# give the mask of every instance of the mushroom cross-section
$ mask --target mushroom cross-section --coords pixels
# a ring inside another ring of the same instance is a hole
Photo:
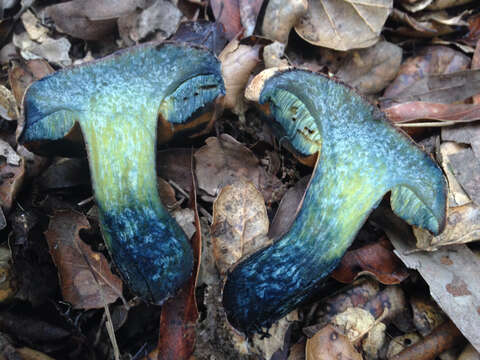
[[[223,292],[223,302],[229,322],[238,329],[247,333],[261,330],[291,311],[309,297],[319,284],[336,266],[370,213],[378,204],[387,192],[391,191],[390,201],[394,212],[409,223],[439,233],[444,228],[446,205],[446,183],[441,170],[432,159],[403,134],[388,123],[380,111],[348,87],[324,76],[301,70],[273,71],[269,69],[257,76],[247,90],[247,97],[268,105],[273,127],[280,139],[287,140],[298,155],[305,157],[318,153],[318,160],[298,214],[290,229],[270,246],[257,252],[234,266],[226,281]]]
[[[85,141],[95,198],[99,209],[102,234],[115,264],[133,292],[150,302],[160,304],[175,292],[190,275],[193,264],[192,250],[184,233],[162,204],[158,195],[155,162],[157,131],[157,121],[162,124],[158,131],[169,132],[169,136],[158,135],[166,139],[175,132],[176,126],[184,126],[192,116],[198,114],[224,92],[219,61],[206,49],[184,44],[165,43],[160,45],[149,44],[138,46],[91,63],[57,72],[32,84],[27,91],[24,100],[25,125],[20,140],[30,146],[32,150],[45,154],[70,155],[76,153],[82,134]]]

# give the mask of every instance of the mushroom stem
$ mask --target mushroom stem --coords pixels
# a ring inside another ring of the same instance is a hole
[[[352,90],[325,77],[304,71],[295,70],[281,72],[271,77],[262,85],[259,103],[268,103],[275,122],[275,129],[280,137],[288,139],[294,149],[302,156],[308,156],[318,152],[319,156],[299,213],[288,232],[269,247],[263,249],[236,265],[229,275],[224,288],[223,301],[229,321],[234,327],[247,333],[269,326],[276,320],[287,314],[309,297],[321,280],[329,274],[336,266],[370,213],[388,191],[392,190],[391,200],[394,211],[408,222],[428,229],[436,233],[442,229],[445,215],[445,181],[441,171],[433,161],[407,138],[387,123],[380,112]]]

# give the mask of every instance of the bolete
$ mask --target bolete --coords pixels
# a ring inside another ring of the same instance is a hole
[[[444,228],[446,207],[446,183],[442,172],[433,160],[400,131],[389,124],[385,117],[378,109],[348,87],[324,76],[303,70],[269,70],[256,76],[247,90],[247,98],[267,105],[273,127],[281,139],[288,141],[297,154],[304,158],[318,154],[316,166],[296,218],[290,229],[270,246],[262,249],[234,266],[227,278],[223,292],[223,302],[229,322],[236,328],[247,333],[260,331],[291,311],[309,297],[319,284],[337,265],[362,225],[387,192],[391,191],[390,200],[394,212],[410,224],[425,228],[436,234]]]
[[[185,44],[165,43],[160,45],[147,44],[121,51],[103,59],[57,72],[34,83],[28,88],[24,100],[25,125],[20,140],[35,151],[44,154],[69,155],[78,154],[83,134],[87,151],[95,199],[99,209],[102,234],[114,262],[132,291],[147,301],[160,304],[175,292],[190,275],[193,264],[192,250],[186,236],[162,204],[158,196],[155,163],[157,129],[162,140],[166,141],[174,135],[176,130],[189,130],[188,120],[204,110],[205,106],[225,93],[219,62],[207,49]]]

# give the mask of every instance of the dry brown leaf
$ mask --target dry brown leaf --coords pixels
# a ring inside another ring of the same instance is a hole
[[[297,24],[301,16],[305,15],[308,5],[308,0],[270,0],[266,8],[262,26],[262,34],[266,37],[284,44],[287,43],[291,29]]]
[[[353,250],[348,251],[343,257],[339,265],[331,275],[336,280],[345,283],[349,283],[359,276],[367,274],[372,276],[383,284],[391,285],[400,283],[408,277],[408,272],[401,261],[394,255],[388,240],[383,238],[378,241]]]
[[[8,143],[0,139],[0,159],[4,159],[0,163],[0,205],[6,213],[8,213],[16,196],[20,190],[25,176],[25,162],[11,147]]]
[[[415,332],[411,332],[400,336],[395,337],[390,341],[386,355],[387,359],[389,359],[402,351],[406,348],[415,344],[421,340],[421,336]]]
[[[109,265],[103,254],[92,251],[89,245],[83,242],[79,235],[80,230],[89,228],[90,224],[83,214],[70,210],[56,212],[50,220],[49,227],[45,234],[53,260],[57,267],[63,298],[72,304],[74,308],[88,309],[101,308],[117,300],[122,294],[122,282],[120,278],[112,273]]]
[[[378,41],[380,33],[393,5],[393,0],[371,0],[364,2],[353,0],[309,0],[309,4],[308,10],[295,27],[296,32],[305,40],[315,45],[344,51],[356,48],[365,48],[373,45]]]
[[[223,25],[225,29],[225,34],[227,39],[231,40],[239,34],[243,29],[241,22],[240,15],[240,0],[232,0],[228,1],[218,0],[211,0],[210,3],[215,20]]]
[[[438,306],[431,299],[427,298],[420,298],[412,296],[410,300],[410,304],[412,309],[413,315],[413,323],[417,331],[424,337],[429,334],[437,327],[447,319],[445,315]]]
[[[428,9],[431,10],[438,10],[445,9],[462,5],[467,4],[475,0],[433,0],[431,4],[429,4]]]
[[[439,160],[441,164],[443,170],[446,175],[449,189],[448,194],[448,202],[449,206],[453,207],[458,206],[462,206],[471,202],[471,201],[458,182],[453,172],[453,169],[449,159],[450,155],[454,154],[464,149],[463,147],[453,142],[447,142],[449,141],[443,142],[440,146]]]
[[[434,236],[427,231],[419,228],[414,228],[413,232],[417,240],[417,248],[424,250],[433,251],[443,246],[467,243],[474,241],[480,240],[480,208],[476,205],[471,203],[461,206],[448,208],[447,213],[447,220],[445,229],[441,234]]]
[[[16,353],[21,357],[21,360],[54,360],[53,358],[47,355],[36,350],[25,347],[21,347],[21,348],[16,349]]]
[[[457,143],[466,144],[470,145],[474,153],[476,158],[480,161],[480,124],[476,123],[470,124],[461,124],[461,125],[444,128],[442,128],[441,135],[443,141],[453,141]],[[475,105],[480,106],[480,103]]]
[[[164,179],[173,181],[180,186],[186,191],[189,192],[191,188],[192,180],[191,172],[192,156],[192,149],[186,148],[171,148],[157,152],[156,163],[157,161],[157,174]]]
[[[374,212],[372,219],[383,229],[395,247],[397,256],[410,268],[416,269],[429,285],[432,297],[476,349],[480,350],[480,339],[477,332],[480,327],[480,283],[478,275],[480,271],[480,259],[465,245],[458,245],[453,248],[442,248],[434,252],[411,252],[415,249],[411,244],[415,242],[408,226],[399,219],[394,216],[392,212],[383,207],[380,211]]]
[[[225,47],[219,56],[222,66],[222,72],[226,90],[226,94],[224,100],[224,104],[225,108],[230,109],[237,114],[242,114],[246,108],[243,94],[252,71],[256,65],[260,62],[259,53],[261,45],[252,45],[254,46],[240,44],[238,40],[234,39]]]
[[[478,206],[480,206],[480,162],[478,158],[476,158],[471,148],[466,148],[449,156],[449,159],[452,166],[453,173],[460,184],[473,202]]]
[[[343,312],[335,316],[332,321],[332,324],[344,334],[348,339],[351,343],[355,343],[359,340],[373,328],[375,324],[375,318],[368,311],[358,307],[353,307],[347,309]]]
[[[402,48],[386,41],[381,41],[368,49],[351,51],[340,68],[336,75],[341,80],[356,88],[363,94],[374,94],[384,89],[395,77],[400,67],[402,56]]]
[[[251,182],[239,180],[231,185],[225,186],[219,194],[213,205],[213,222],[211,228],[212,238],[216,264],[221,274],[225,274],[230,267],[242,258],[271,243],[267,237],[269,222],[263,197]]]
[[[357,351],[345,335],[343,335],[331,325],[327,325],[313,336],[313,337],[307,340],[306,349],[306,360],[316,360],[320,359],[325,360],[335,360],[339,359],[358,360],[362,360],[362,356]]]
[[[227,42],[223,27],[220,23],[207,21],[208,20],[197,20],[195,21],[182,21],[178,29],[169,40],[179,42],[186,42],[201,45],[209,49],[218,56],[224,48]]]
[[[58,158],[45,170],[37,180],[40,185],[45,189],[59,189],[72,187],[82,185],[90,184],[90,177],[88,163],[87,159],[77,158]]]
[[[393,122],[400,124],[402,124],[416,120],[434,120],[433,124],[438,121],[439,126],[442,122],[446,125],[452,125],[456,123],[468,122],[480,120],[480,104],[448,104],[420,101],[412,101],[394,105],[384,110],[388,118]]]
[[[468,68],[470,62],[469,58],[460,52],[444,46],[430,46],[421,51],[419,55],[407,59],[401,66],[396,78],[388,87],[384,93],[384,98],[395,98],[411,94],[429,91],[425,79],[432,74],[447,74],[465,70]],[[389,106],[389,103],[383,103],[383,107]]]
[[[227,134],[223,134],[218,138],[211,137],[206,140],[206,145],[195,152],[195,171],[198,183],[198,188],[213,197],[217,195],[222,188],[240,179],[245,179],[252,182],[255,186],[262,194],[266,202],[269,203],[277,199],[282,195],[284,187],[280,180],[274,176],[267,173],[265,169],[261,166],[256,156],[246,147]]]
[[[0,117],[8,121],[17,119],[17,114],[15,98],[10,90],[4,86],[0,84]]]

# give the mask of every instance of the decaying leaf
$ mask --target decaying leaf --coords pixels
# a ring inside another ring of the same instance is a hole
[[[435,250],[443,246],[466,243],[474,241],[480,240],[480,208],[476,205],[471,203],[461,206],[448,208],[447,213],[447,221],[445,229],[442,233],[437,236],[433,236],[429,232],[415,227],[413,231],[417,241],[417,248],[430,251]]]
[[[412,94],[416,94],[428,92],[427,79],[432,74],[449,74],[467,69],[470,62],[469,58],[460,52],[444,46],[431,46],[422,50],[419,55],[408,58],[401,66],[396,78],[387,88],[384,93],[384,97],[389,99],[406,97]],[[392,104],[384,100],[383,107],[387,107]]]
[[[87,159],[77,158],[59,158],[44,171],[38,180],[41,186],[46,189],[59,189],[88,184],[90,183],[90,177]]]
[[[371,330],[370,330],[365,338],[362,342],[362,347],[364,354],[366,360],[372,360],[380,358],[380,352],[384,346],[387,338],[386,333],[386,325],[381,322],[375,324]]]
[[[186,191],[190,191],[192,182],[191,168],[192,160],[192,149],[184,148],[171,148],[157,152],[157,158],[156,156],[157,167],[157,174],[164,179],[173,181],[180,186]]]
[[[240,0],[223,1],[221,0],[211,0],[210,3],[215,19],[224,26],[227,39],[231,40],[241,32],[243,28],[241,23],[240,14]]]
[[[410,300],[410,302],[413,314],[413,323],[416,329],[422,336],[426,336],[442,323],[447,320],[446,316],[436,304],[432,300],[428,299],[421,298],[413,296]]]
[[[415,344],[420,341],[421,341],[421,337],[418,333],[414,332],[409,333],[395,337],[390,341],[387,352],[387,359],[390,359],[402,351],[406,348]]]
[[[29,10],[28,10],[22,14],[21,17],[22,22],[30,38],[35,41],[42,42],[47,39],[48,28],[44,27],[41,23],[39,19]]]
[[[347,337],[343,335],[331,325],[327,325],[317,333],[312,338],[307,340],[306,349],[306,360],[316,360],[320,359],[325,360],[347,359],[352,360],[362,360],[361,356],[350,342]]]
[[[195,156],[195,170],[199,189],[203,190],[210,196],[216,196],[223,187],[232,183],[240,179],[245,179],[251,181],[262,194],[266,202],[269,203],[283,194],[283,185],[277,177],[268,174],[264,168],[260,166],[259,161],[253,153],[245,146],[226,134],[222,134],[219,138],[207,138],[205,146],[196,151]]]
[[[224,48],[227,42],[223,27],[220,23],[203,20],[199,20],[195,21],[182,21],[178,29],[169,40],[180,42],[185,42],[202,45],[210,50],[218,56]]]
[[[366,274],[371,275],[383,284],[391,285],[392,284],[397,284],[404,280],[408,277],[408,272],[400,260],[395,256],[390,248],[390,244],[384,239],[380,239],[380,241],[366,245],[357,249],[348,251],[341,260],[340,264],[334,271],[331,276],[338,281],[345,283],[349,283],[359,276]]]
[[[259,53],[261,45],[252,45],[254,46],[240,44],[238,40],[234,39],[225,47],[219,56],[222,66],[222,72],[224,80],[226,92],[224,103],[225,108],[230,109],[236,114],[240,114],[244,112],[246,108],[243,94],[252,71],[256,65],[260,62]]]
[[[464,149],[463,147],[455,143],[446,141],[448,142],[443,142],[440,146],[440,162],[443,169],[447,177],[449,190],[448,193],[448,200],[449,206],[453,207],[458,206],[462,206],[467,204],[471,202],[470,198],[467,195],[457,180],[453,172],[453,169],[449,159],[450,155],[454,154]]]
[[[438,327],[429,335],[420,341],[411,346],[408,347],[397,354],[389,358],[389,360],[408,360],[415,359],[422,360],[433,359],[444,351],[461,342],[463,338],[460,332],[451,321],[447,321]]]
[[[360,306],[362,308],[368,311],[377,321],[381,321],[385,323],[395,323],[399,328],[399,319],[408,312],[407,306],[408,307],[405,293],[400,286],[387,286],[386,288],[368,300],[368,302]]]
[[[49,37],[45,38],[42,43],[38,43],[31,40],[28,34],[25,32],[18,35],[14,34],[13,38],[13,42],[20,50],[22,57],[26,60],[39,59],[43,59],[62,67],[67,66],[72,64],[72,61],[69,55],[69,53],[71,46],[70,41],[65,37],[54,39]]]
[[[473,202],[478,206],[480,206],[480,162],[478,158],[476,158],[471,148],[466,148],[448,156],[453,169],[453,173],[460,184]]]
[[[480,161],[480,124],[476,123],[470,124],[461,124],[457,126],[442,128],[441,136],[443,141],[453,141],[457,143],[470,145],[476,158]],[[472,105],[474,106],[479,106],[480,104]],[[480,119],[480,113],[479,116]]]
[[[395,77],[399,69],[402,58],[402,48],[386,41],[381,41],[368,49],[351,51],[340,68],[336,75],[340,79],[353,87],[357,88],[362,94],[374,94],[384,89]]]
[[[55,213],[50,221],[48,229],[45,234],[52,257],[57,267],[63,298],[72,304],[74,308],[90,309],[95,308],[102,308],[107,304],[115,302],[122,293],[122,282],[120,278],[112,273],[105,257],[100,253],[93,252],[90,247],[81,240],[79,233],[81,229],[88,229],[90,226],[85,216],[75,211],[66,210]]]
[[[14,97],[9,89],[2,85],[0,85],[0,117],[7,120],[16,120],[17,118],[16,102]]]
[[[270,0],[266,8],[262,28],[263,35],[272,40],[274,40],[284,44],[287,43],[290,31],[298,22],[301,16],[303,16],[307,10],[308,4],[308,0]]]
[[[430,10],[438,10],[445,9],[462,5],[472,2],[474,0],[434,0],[426,7]]]
[[[351,343],[355,343],[371,330],[375,324],[375,318],[367,311],[361,308],[349,308],[334,317],[332,322],[334,326],[338,329],[348,338]]]
[[[312,44],[344,51],[356,48],[365,48],[374,44],[378,41],[380,33],[393,5],[393,0],[371,0],[367,2],[360,2],[352,0],[309,0],[308,10],[295,27],[296,32],[304,39]]]
[[[25,176],[25,163],[21,157],[14,151],[8,143],[0,139],[0,205],[4,211],[8,212],[12,206],[13,202],[21,187]]]
[[[477,332],[480,327],[480,316],[476,315],[480,313],[480,282],[477,274],[480,273],[480,260],[466,245],[459,245],[453,248],[442,248],[432,253],[418,252],[411,252],[414,248],[411,244],[415,242],[406,224],[402,222],[386,209],[382,208],[382,216],[375,212],[373,216],[374,221],[382,227],[396,249],[397,256],[410,268],[417,269],[429,286],[432,297],[476,349],[480,350],[480,339]]]
[[[225,274],[230,267],[242,258],[271,243],[267,236],[269,223],[263,197],[251,182],[245,181],[238,181],[223,188],[216,199],[213,205],[213,222],[211,228],[213,246],[217,268],[221,274]]]

